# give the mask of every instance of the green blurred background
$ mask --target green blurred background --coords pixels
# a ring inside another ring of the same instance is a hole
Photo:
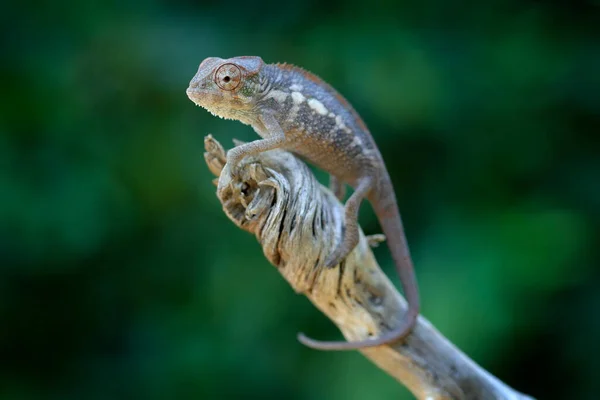
[[[323,340],[341,337],[333,325],[301,296],[297,296],[265,260],[254,237],[239,230],[221,213],[203,158],[203,136],[211,132],[228,147],[233,137],[249,141],[256,136],[247,126],[213,117],[189,102],[184,92],[199,63],[207,56],[261,55],[266,62],[287,61],[312,70],[340,90],[363,116],[379,144],[395,184],[420,280],[424,315],[477,362],[511,386],[542,399],[598,399],[600,388],[600,8],[599,0],[450,2],[438,1],[366,3],[362,1],[326,2],[296,0],[256,2],[138,1],[71,1],[4,3],[1,13],[0,210],[0,399],[205,399],[283,398],[296,399],[409,399],[411,394],[357,353],[319,353],[300,346],[294,336],[299,329]],[[365,207],[360,221],[367,234],[380,231],[370,209]],[[375,251],[388,275],[394,271],[385,245]]]

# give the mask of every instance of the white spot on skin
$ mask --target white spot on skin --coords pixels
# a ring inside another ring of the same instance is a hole
[[[292,84],[294,85],[290,86],[290,90],[297,92],[298,92],[302,91],[303,87],[302,85],[296,84]]]
[[[292,94],[291,94],[294,104],[300,104],[306,100],[304,96],[301,93],[297,92],[292,92]]]
[[[278,90],[271,90],[267,96],[264,99],[273,98],[279,103],[284,103],[288,95],[288,93]]]
[[[344,131],[348,133],[352,132],[351,131],[345,124],[342,119],[342,117],[338,115],[338,116],[335,117],[336,125],[337,128]]]
[[[289,113],[287,120],[292,123],[296,122],[296,118],[300,108],[295,102]]]
[[[321,115],[327,115],[329,112],[321,102],[315,99],[311,99],[309,100],[308,101],[308,105],[314,110]]]
[[[328,117],[333,118],[337,117],[335,115],[335,113],[334,115],[331,111],[328,115]]]

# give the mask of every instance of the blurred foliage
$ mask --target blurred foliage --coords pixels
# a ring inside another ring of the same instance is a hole
[[[425,314],[444,333],[485,368],[519,390],[541,398],[596,399],[600,390],[600,71],[600,4],[599,0],[451,2],[322,2],[301,0],[253,2],[132,1],[108,1],[8,2],[1,11],[0,208],[0,399],[185,399],[208,398],[370,399],[410,398],[408,392],[357,353],[320,353],[301,347],[294,338],[299,329],[319,338],[340,338],[336,329],[301,296],[296,296],[263,257],[254,238],[234,227],[221,212],[202,157],[204,135],[211,132],[226,145],[233,137],[251,141],[255,133],[237,122],[218,120],[189,102],[184,92],[200,61],[208,56],[260,55],[268,62],[286,61],[300,65],[325,78],[353,103],[373,132],[393,176],[419,276]],[[367,206],[360,219],[369,234],[380,229]],[[376,254],[388,273],[394,273],[385,245]]]

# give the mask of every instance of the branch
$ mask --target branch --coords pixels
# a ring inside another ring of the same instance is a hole
[[[339,267],[330,269],[322,268],[322,261],[332,250],[341,237],[344,212],[341,204],[328,189],[320,185],[304,163],[288,152],[275,150],[244,159],[232,184],[218,195],[227,216],[239,227],[254,234],[260,243],[266,257],[279,271],[296,292],[306,295],[312,303],[336,324],[348,341],[355,341],[375,337],[397,325],[406,309],[406,302],[378,266],[369,246],[382,238],[366,238],[362,233],[358,246]],[[419,317],[416,328],[406,340],[391,346],[382,346],[360,350],[363,354],[383,370],[407,387],[417,398],[430,400],[461,399],[532,399],[515,391],[481,368],[445,338],[424,317]],[[212,173],[218,177],[226,161],[225,152],[221,145],[209,135],[205,140],[205,159]]]

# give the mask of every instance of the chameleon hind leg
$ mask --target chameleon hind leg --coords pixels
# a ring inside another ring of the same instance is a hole
[[[298,340],[303,344],[311,348],[318,350],[354,350],[392,344],[406,337],[411,331],[414,326],[418,313],[418,303],[412,301],[409,312],[401,325],[390,331],[383,333],[380,337],[352,342],[336,341],[321,341],[315,340],[301,333],[298,334]],[[358,225],[357,221],[358,211],[361,202],[369,193],[373,187],[374,178],[370,177],[360,181],[354,192],[345,205],[345,215],[346,231],[342,242],[336,249],[326,263],[327,267],[332,267],[336,265],[352,251],[358,241]],[[409,290],[405,292],[409,298],[417,296],[416,291]],[[417,304],[416,309],[414,304]]]
[[[374,181],[372,177],[367,177],[360,180],[354,191],[345,204],[344,209],[345,230],[342,240],[326,260],[324,265],[329,269],[339,264],[354,248],[358,244],[359,236],[358,213],[362,200],[366,197],[371,190],[373,186]]]

